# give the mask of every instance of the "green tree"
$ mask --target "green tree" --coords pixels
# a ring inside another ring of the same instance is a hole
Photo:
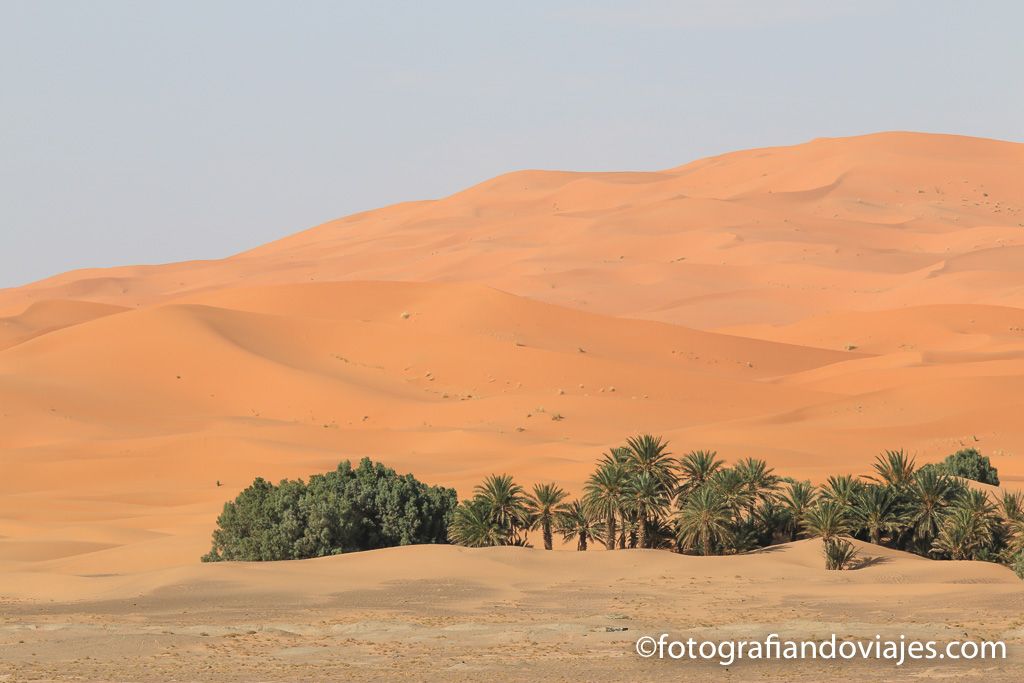
[[[531,522],[531,529],[541,528],[545,550],[553,550],[553,529],[557,516],[562,509],[562,502],[569,496],[565,491],[553,483],[535,485],[532,493],[527,496],[526,505],[529,518]]]
[[[785,513],[783,520],[783,527],[790,537],[790,541],[796,541],[803,528],[803,523],[808,510],[814,505],[818,497],[818,490],[808,481],[800,481],[787,483],[780,496],[780,501]]]
[[[847,534],[851,531],[852,523],[850,511],[848,507],[834,500],[822,500],[808,510],[803,523],[804,531],[811,536],[820,537],[826,542]]]
[[[496,521],[487,502],[480,498],[463,501],[455,511],[449,530],[449,538],[452,543],[469,547],[482,547],[504,545],[507,541],[507,533]]]
[[[875,474],[871,479],[899,489],[912,485],[916,469],[916,462],[901,450],[887,450],[881,455],[877,456],[873,467]]]
[[[661,438],[648,434],[632,437],[627,440],[627,447],[629,454],[626,465],[632,474],[647,474],[658,482],[666,492],[671,493],[675,488],[678,476],[676,470],[675,461],[668,450],[669,443]]]
[[[989,458],[973,448],[959,450],[947,457],[937,465],[944,473],[996,486],[1000,484],[997,470],[992,466]]]
[[[501,475],[490,475],[474,489],[475,497],[485,503],[493,520],[505,534],[505,544],[512,545],[521,540],[518,535],[518,531],[529,527],[530,523],[528,500],[522,487],[515,483],[512,475],[505,474]]]
[[[587,551],[589,541],[603,542],[604,526],[600,519],[593,517],[585,506],[578,500],[574,500],[561,509],[557,517],[557,529],[565,541],[577,540],[577,551]]]
[[[726,468],[718,471],[714,474],[710,482],[710,488],[715,489],[731,511],[734,519],[738,522],[742,517],[742,511],[748,508],[754,501],[750,494],[747,482],[739,471],[734,468]]]
[[[961,531],[966,533],[962,538],[964,545],[958,546],[962,550],[967,549],[967,554],[952,559],[982,559],[984,555],[991,556],[997,551],[996,547],[1004,542],[1005,531],[1001,526],[1001,521],[996,506],[984,491],[962,488],[950,506],[950,512],[943,521],[940,533],[932,545],[932,551],[947,552],[953,555],[948,549],[956,546],[951,545],[945,546],[944,532],[950,526],[955,531],[950,538],[958,538]],[[969,520],[969,524],[962,526],[963,519]]]
[[[626,506],[636,519],[638,538],[638,545],[643,548],[649,547],[648,538],[651,524],[659,520],[666,514],[670,503],[668,493],[664,484],[652,472],[642,471],[635,474],[628,482],[625,490]]]
[[[733,518],[733,508],[716,487],[700,487],[685,502],[676,515],[676,533],[678,546],[685,550],[695,550],[702,555],[718,554],[722,548],[733,540],[734,532],[732,524]]]
[[[882,534],[894,534],[901,530],[904,522],[904,515],[900,503],[899,497],[891,487],[877,484],[872,484],[864,487],[858,492],[853,504],[853,512],[854,518],[859,526],[867,531],[870,541],[876,545],[881,543]]]
[[[211,551],[203,557],[204,561],[238,560],[261,561],[318,557],[346,552],[418,543],[446,543],[448,527],[457,504],[455,490],[428,486],[409,475],[399,475],[383,465],[364,458],[354,469],[349,461],[344,461],[332,472],[312,476],[307,484],[300,480],[283,480],[276,486],[259,477],[232,501],[226,503],[213,533]]]
[[[909,488],[909,502],[906,520],[914,541],[923,554],[928,552],[934,539],[941,528],[945,510],[955,496],[958,490],[953,480],[949,477],[934,470],[922,470],[915,475]]]
[[[931,553],[947,556],[954,560],[963,560],[974,559],[978,552],[992,542],[991,528],[985,524],[968,508],[955,506],[943,517],[941,525],[930,547]]]
[[[761,547],[790,540],[789,524],[790,520],[790,511],[777,498],[773,497],[759,502],[747,524],[754,533],[754,547]]]
[[[1024,553],[1019,553],[1010,560],[1010,567],[1020,579],[1024,580]]]
[[[1004,491],[1001,492],[999,499],[999,506],[1000,512],[1005,520],[1010,521],[1024,518],[1024,495],[1018,492]]]
[[[752,458],[747,458],[738,462],[734,468],[743,483],[743,488],[747,501],[747,518],[752,520],[756,503],[771,498],[778,487],[778,478],[764,460]]]
[[[723,461],[717,458],[715,451],[696,450],[688,453],[681,458],[678,469],[680,473],[680,484],[676,494],[683,500],[694,491],[709,482],[715,474],[724,465]],[[680,505],[684,501],[680,500]]]
[[[584,487],[584,504],[592,514],[602,517],[605,521],[605,542],[608,550],[615,550],[617,518],[624,504],[626,487],[628,482],[627,471],[623,465],[615,461],[604,461],[589,478]]]
[[[833,501],[845,507],[852,507],[858,496],[863,488],[864,484],[850,474],[844,475],[832,475],[827,478],[826,482],[821,491],[821,495],[823,499]]]

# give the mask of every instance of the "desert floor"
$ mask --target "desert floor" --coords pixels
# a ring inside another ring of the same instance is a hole
[[[808,556],[791,563],[794,552],[706,561],[663,555],[639,562],[642,553],[538,556],[425,549],[380,554],[370,603],[345,589],[363,557],[271,567],[199,567],[218,513],[252,478],[304,477],[365,456],[467,495],[489,473],[512,472],[523,485],[552,480],[577,495],[597,456],[636,433],[668,437],[675,453],[714,448],[724,460],[765,457],[778,473],[820,482],[829,474],[864,473],[883,448],[906,448],[922,465],[967,446],[989,455],[1008,489],[1024,483],[1024,145],[954,136],[889,133],[732,153],[657,172],[591,173],[524,171],[501,176],[444,199],[405,203],[347,217],[222,260],[73,271],[0,293],[0,590],[8,677],[252,678],[256,651],[281,667],[265,676],[302,678],[302,666],[349,667],[344,675],[379,676],[384,662],[413,678],[428,670],[442,677],[508,677],[531,672],[597,680],[684,674],[631,657],[627,635],[602,632],[611,613],[627,613],[631,630],[799,619],[812,630],[848,619],[869,625],[920,621],[923,628],[1016,629],[1020,590],[999,567],[920,563],[908,557],[839,576],[826,576]],[[514,572],[514,585],[486,575],[495,564]],[[405,575],[420,553],[436,560]],[[608,577],[573,572],[606,564]],[[756,677],[766,672],[754,666],[729,675]],[[385,642],[417,656],[393,658]],[[281,577],[261,594],[261,576]]]
[[[500,548],[476,550],[441,546],[398,548],[302,562],[195,566],[134,576],[92,577],[83,601],[4,601],[0,632],[7,680],[270,681],[343,680],[492,680],[581,681],[826,679],[841,675],[848,680],[917,680],[922,679],[1018,681],[1024,676],[1024,596],[1017,578],[1005,568],[983,563],[940,563],[859,543],[867,567],[840,573],[821,570],[820,542],[812,539],[741,557],[698,558],[657,551],[577,552]],[[663,633],[709,640],[762,638],[773,631],[785,638],[900,637],[937,640],[1000,639],[1008,642],[1010,658],[1004,661],[890,663],[886,662],[739,662],[727,667],[707,662],[643,660],[633,652],[636,637]]]

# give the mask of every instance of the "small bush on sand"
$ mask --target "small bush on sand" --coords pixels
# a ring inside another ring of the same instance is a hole
[[[826,570],[843,570],[848,569],[856,558],[857,552],[852,543],[844,539],[835,538],[824,541],[823,549],[826,560]]]

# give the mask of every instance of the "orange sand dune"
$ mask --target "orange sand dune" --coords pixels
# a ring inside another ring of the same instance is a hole
[[[715,447],[725,457],[765,456],[783,473],[819,479],[832,472],[864,472],[879,449],[904,447],[928,462],[966,445],[985,451],[1010,487],[1024,482],[1024,430],[1020,426],[1024,369],[1024,145],[952,136],[887,133],[734,153],[659,172],[589,173],[529,171],[506,174],[444,199],[395,205],[334,221],[227,259],[70,272],[0,294],[0,575],[61,576],[149,571],[196,563],[223,502],[256,477],[295,477],[332,468],[339,459],[371,456],[429,482],[456,486],[464,495],[487,473],[508,471],[525,481],[554,480],[577,493],[595,457],[640,430],[665,434],[677,451]]]
[[[67,300],[41,300],[30,305],[20,314],[0,319],[0,349],[16,345],[35,337],[66,327],[122,311],[128,310],[123,307],[99,303]]]

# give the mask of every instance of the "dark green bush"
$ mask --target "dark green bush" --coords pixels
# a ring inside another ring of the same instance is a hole
[[[227,560],[260,561],[312,558],[354,551],[413,544],[447,543],[447,528],[457,503],[456,490],[422,484],[411,475],[399,475],[383,465],[364,458],[355,469],[348,460],[341,462],[335,471],[310,477],[308,484],[300,480],[283,480],[276,486],[259,477],[232,502],[226,503],[213,534],[211,551],[201,559],[206,562]]]
[[[991,465],[989,458],[973,448],[960,450],[950,455],[941,462],[933,465],[927,465],[923,468],[935,468],[944,473],[996,486],[1000,484],[997,469]]]

